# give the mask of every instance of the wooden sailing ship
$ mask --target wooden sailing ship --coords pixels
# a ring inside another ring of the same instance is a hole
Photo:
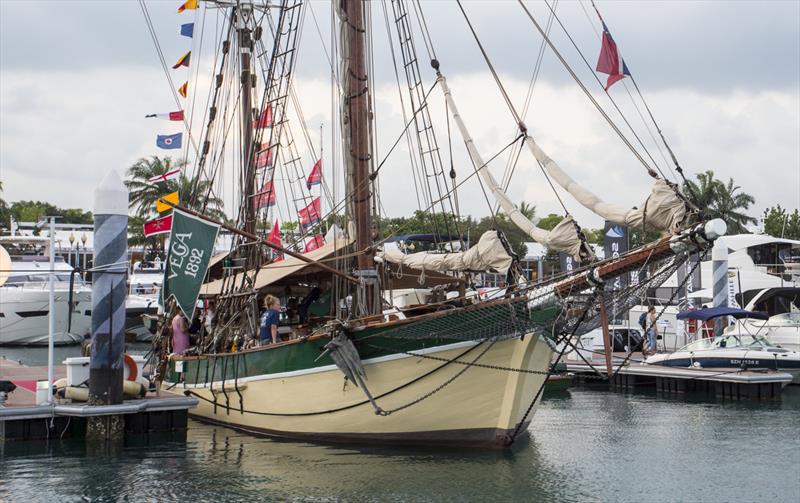
[[[216,87],[224,88],[222,67],[237,55],[238,81],[243,84],[239,99],[242,136],[240,182],[242,197],[236,226],[226,225],[236,236],[221,273],[206,282],[200,295],[216,302],[213,330],[201,336],[194,352],[170,354],[168,322],[157,338],[161,386],[199,398],[195,418],[258,434],[321,441],[506,447],[526,431],[546,380],[557,344],[599,325],[610,302],[622,310],[636,302],[645,288],[661,283],[684,263],[686,252],[704,250],[725,228],[718,222],[704,225],[673,186],[666,185],[673,198],[648,212],[648,224],[668,235],[655,242],[616,258],[596,262],[571,216],[550,232],[539,228],[517,212],[488,170],[462,119],[435,59],[436,79],[483,183],[514,222],[539,242],[574,255],[583,265],[576,270],[548,281],[528,282],[520,274],[518,261],[501,231],[488,231],[471,249],[441,253],[405,253],[387,248],[374,218],[377,168],[372,152],[374,124],[367,62],[369,29],[362,0],[342,0],[334,5],[339,21],[341,120],[346,186],[344,198],[332,205],[346,207],[345,215],[323,246],[302,254],[267,238],[268,209],[252,203],[262,185],[274,182],[275,166],[262,166],[259,160],[266,150],[277,165],[280,148],[290,152],[287,103],[293,92],[291,85],[296,40],[304,6],[300,1],[280,1],[268,26],[252,2],[214,3],[231,10]],[[288,338],[278,344],[250,347],[250,341],[258,337],[260,308],[266,293],[307,293],[316,288],[323,289],[329,299],[322,313],[286,327]],[[402,50],[414,114],[409,123],[423,131],[426,99],[414,53],[405,0],[390,2]],[[506,276],[507,287],[484,299],[470,291],[475,277],[489,270]],[[215,121],[220,115],[215,92],[204,142],[195,173],[202,177],[209,162]],[[520,119],[520,139],[555,176],[560,170],[531,139]],[[411,291],[419,301],[398,305],[401,272],[423,282]],[[640,283],[612,293],[606,287],[609,281],[635,270],[644,271]],[[256,100],[253,61],[263,57],[264,95]],[[273,44],[265,49],[261,37],[269,25]],[[423,155],[435,162],[429,133]],[[271,115],[270,128],[254,127],[265,114]],[[619,211],[624,224],[635,220],[636,215]],[[275,251],[287,255],[277,262]]]

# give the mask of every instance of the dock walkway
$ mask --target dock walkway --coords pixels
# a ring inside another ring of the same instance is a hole
[[[721,398],[739,400],[779,400],[784,387],[792,382],[793,376],[786,372],[742,370],[727,368],[680,368],[657,365],[641,364],[642,356],[638,353],[622,366],[626,353],[614,353],[612,360],[612,371],[614,375],[609,384],[614,388],[628,389],[642,387],[655,387],[657,391],[670,394],[680,394],[688,392],[698,392],[712,394]],[[582,360],[566,359],[567,371],[575,373],[578,381],[586,382],[605,377],[607,373],[604,359],[593,358],[589,360],[591,366]]]
[[[118,416],[123,418],[125,433],[144,433],[160,431],[185,431],[187,426],[188,410],[195,407],[198,399],[167,391],[149,392],[141,399],[125,400],[122,404],[93,406],[80,402],[58,401],[54,404],[36,405],[36,382],[47,379],[47,367],[28,367],[16,361],[0,358],[0,380],[13,382],[17,387],[0,407],[0,441],[25,440],[47,438],[55,434],[60,435],[85,436],[87,419]],[[66,377],[66,366],[57,364],[54,368],[54,379]]]

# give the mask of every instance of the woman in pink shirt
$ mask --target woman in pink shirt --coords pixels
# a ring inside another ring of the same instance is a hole
[[[189,347],[190,343],[188,329],[188,324],[182,314],[178,312],[172,320],[172,353],[181,354]]]

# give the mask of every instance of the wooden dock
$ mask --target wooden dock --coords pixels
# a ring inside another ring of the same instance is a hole
[[[764,371],[746,371],[728,368],[680,368],[655,365],[640,364],[641,356],[632,357],[633,361],[621,366],[626,355],[622,353],[615,353],[612,362],[612,378],[608,382],[605,362],[597,359],[589,360],[591,366],[581,360],[566,360],[567,369],[576,375],[576,381],[580,383],[607,383],[613,389],[636,389],[646,387],[655,388],[658,393],[669,394],[702,393],[729,400],[780,400],[784,387],[791,383],[793,376],[787,372]]]
[[[36,405],[36,381],[46,380],[47,367],[27,367],[15,361],[0,358],[0,380],[13,382],[17,387],[0,407],[0,442],[71,437],[85,438],[93,422],[111,424],[115,420],[122,436],[160,432],[185,432],[188,421],[188,410],[197,405],[198,399],[171,392],[148,392],[142,399],[126,400],[121,404],[92,406],[79,402],[58,401],[54,404]],[[59,365],[54,368],[54,379],[66,376],[65,366]]]

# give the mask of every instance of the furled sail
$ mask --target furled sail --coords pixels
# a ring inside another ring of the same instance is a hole
[[[465,252],[449,253],[437,253],[421,252],[409,254],[405,254],[396,249],[386,249],[376,254],[375,261],[383,261],[421,271],[449,272],[468,271],[494,271],[506,275],[512,263],[512,258],[506,250],[497,232],[493,230],[484,233],[476,244]]]
[[[525,142],[529,149],[537,160],[542,164],[548,175],[573,196],[585,207],[594,213],[616,224],[640,227],[645,226],[651,229],[662,231],[678,232],[686,216],[686,206],[684,201],[676,194],[675,189],[662,179],[656,181],[647,200],[638,208],[629,209],[605,202],[592,192],[579,184],[561,169],[539,146],[532,137],[527,136]]]
[[[574,220],[569,215],[563,220],[551,231],[539,228],[517,209],[508,197],[485,165],[484,161],[477,149],[460,115],[445,78],[439,73],[439,82],[452,115],[463,138],[473,163],[477,168],[479,175],[491,191],[496,201],[517,227],[524,231],[536,241],[550,249],[567,252],[577,260],[581,260],[581,253],[582,244],[576,232]]]

